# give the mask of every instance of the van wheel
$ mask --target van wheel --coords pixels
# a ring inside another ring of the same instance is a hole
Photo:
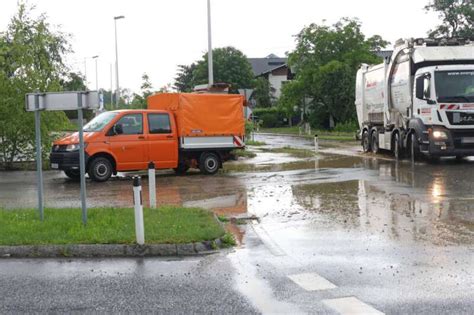
[[[199,163],[199,168],[202,173],[208,175],[213,175],[217,173],[219,169],[220,165],[220,159],[216,154],[212,153],[203,153],[200,158]]]
[[[370,145],[370,141],[368,131],[364,131],[362,135],[362,142],[363,152],[366,153],[370,151],[371,149]]]
[[[373,153],[375,154],[379,153],[380,149],[379,151],[378,135],[377,131],[373,131],[375,132],[372,132],[371,143],[371,148]]]
[[[178,164],[177,168],[174,168],[175,174],[178,175],[184,175],[187,171],[189,168],[190,167],[183,163],[179,163],[181,164]]]
[[[80,170],[65,170],[64,172],[66,176],[70,178],[71,179],[76,180],[80,179]]]
[[[90,178],[94,181],[99,182],[103,182],[108,180],[111,176],[113,172],[113,169],[112,164],[109,159],[108,159],[104,157],[96,157],[90,162],[88,172]]]

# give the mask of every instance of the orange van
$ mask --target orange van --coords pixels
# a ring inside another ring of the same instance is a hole
[[[244,132],[243,97],[237,95],[173,94],[159,94],[149,97],[147,110],[121,110],[105,112],[97,116],[83,127],[84,135],[86,166],[86,172],[93,181],[105,181],[118,172],[148,169],[149,162],[153,162],[156,169],[174,169],[177,174],[184,174],[190,167],[199,168],[203,174],[216,174],[223,163],[231,157],[230,151],[244,147]],[[79,178],[79,141],[78,132],[54,142],[50,156],[50,165],[52,169],[63,170],[69,178]]]

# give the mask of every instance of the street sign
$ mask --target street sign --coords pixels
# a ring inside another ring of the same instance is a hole
[[[44,220],[43,182],[42,167],[41,132],[41,110],[51,111],[70,110],[77,110],[78,114],[79,150],[80,189],[83,225],[86,225],[87,221],[86,189],[85,176],[85,159],[83,129],[83,109],[98,109],[103,107],[103,96],[96,91],[74,91],[72,92],[45,92],[29,93],[25,95],[25,107],[26,111],[31,111],[35,112],[36,153],[37,169],[38,201],[38,205],[41,221]]]
[[[25,97],[25,103],[26,111],[47,110],[47,111],[64,110],[94,109],[100,109],[100,104],[99,93],[96,91],[74,91],[72,92],[59,92],[37,93],[28,93]],[[39,100],[38,108],[36,107],[35,100],[35,96],[38,96]],[[82,107],[80,107],[78,99],[81,94],[82,102]]]

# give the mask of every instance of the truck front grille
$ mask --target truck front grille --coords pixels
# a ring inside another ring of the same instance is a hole
[[[459,112],[453,111],[447,111],[446,114],[450,124],[453,125],[474,125],[474,113]]]

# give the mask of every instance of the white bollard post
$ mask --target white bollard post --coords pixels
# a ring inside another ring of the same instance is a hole
[[[150,208],[156,208],[156,187],[155,168],[155,164],[151,161],[148,165],[148,169],[149,189],[149,204]]]
[[[319,147],[318,135],[316,134],[314,137],[314,143],[315,149],[315,153],[318,153]]]
[[[144,234],[144,228],[143,211],[140,176],[134,176],[133,179],[134,204],[135,223],[136,239],[138,245],[144,245],[145,241]]]

